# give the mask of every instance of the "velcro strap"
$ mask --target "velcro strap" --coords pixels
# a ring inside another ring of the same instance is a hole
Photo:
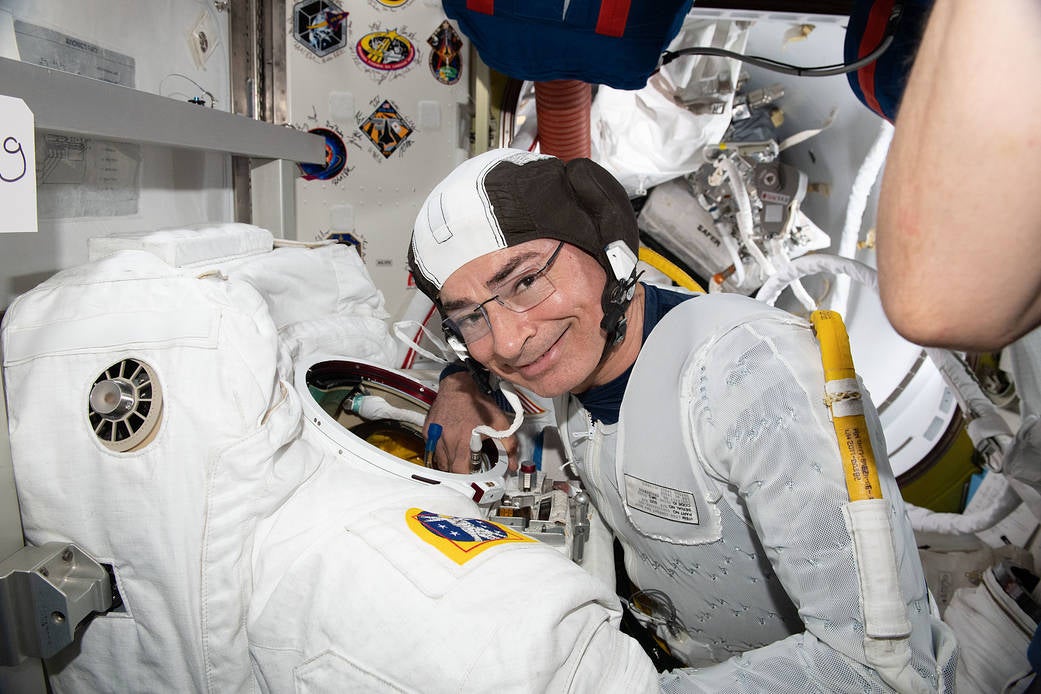
[[[494,0],[467,0],[466,5],[467,9],[476,12],[489,15],[494,15]]]
[[[622,37],[626,26],[631,0],[602,0],[595,31],[597,34],[614,37]]]

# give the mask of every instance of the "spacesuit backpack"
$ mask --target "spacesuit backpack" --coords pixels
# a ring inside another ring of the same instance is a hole
[[[255,687],[244,627],[251,589],[250,549],[257,520],[269,515],[320,463],[312,448],[297,446],[301,421],[300,399],[282,370],[289,364],[264,298],[250,283],[227,278],[227,274],[177,267],[146,251],[126,250],[60,273],[14,301],[2,322],[2,347],[12,454],[25,535],[29,545],[70,541],[110,569],[122,604],[88,623],[78,643],[47,662],[53,691],[250,691]]]

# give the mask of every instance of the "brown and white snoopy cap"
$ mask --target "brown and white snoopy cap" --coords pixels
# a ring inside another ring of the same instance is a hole
[[[557,158],[516,149],[505,148],[488,151],[463,162],[435,187],[421,207],[414,226],[407,260],[418,288],[439,305],[439,292],[450,275],[469,261],[491,252],[539,238],[552,238],[575,245],[595,257],[611,277],[615,276],[605,249],[613,241],[623,240],[635,256],[639,241],[636,218],[624,188],[610,173],[589,159],[576,159],[566,163]]]

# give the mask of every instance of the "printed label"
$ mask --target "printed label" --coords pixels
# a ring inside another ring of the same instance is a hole
[[[766,191],[759,191],[759,195],[762,200],[767,202],[785,205],[789,204],[791,201],[791,196],[783,194]]]
[[[700,524],[694,496],[691,492],[678,490],[648,482],[628,474],[625,475],[626,503],[629,507],[640,510],[651,515],[686,524]]]

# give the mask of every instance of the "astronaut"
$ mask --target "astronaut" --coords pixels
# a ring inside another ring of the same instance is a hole
[[[569,161],[503,148],[463,162],[430,193],[416,220],[408,258],[417,285],[442,311],[445,335],[464,365],[446,369],[428,418],[445,429],[436,457],[444,467],[465,465],[466,436],[490,404],[499,379],[551,398],[580,480],[624,549],[624,566],[636,592],[628,598],[636,616],[687,666],[662,675],[668,691],[953,691],[957,647],[931,602],[897,483],[885,456],[880,425],[870,401],[862,407],[876,455],[881,498],[850,501],[837,437],[826,402],[821,350],[808,321],[740,295],[683,295],[637,281],[638,229],[624,189],[603,169],[585,158]]]

